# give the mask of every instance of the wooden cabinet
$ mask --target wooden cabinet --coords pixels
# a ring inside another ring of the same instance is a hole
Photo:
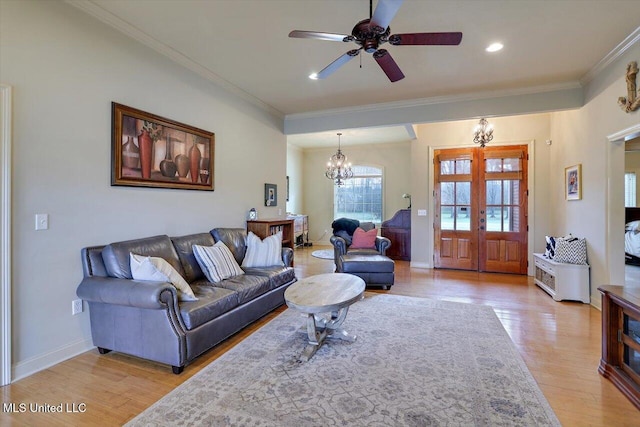
[[[598,288],[602,295],[602,357],[597,371],[610,381],[640,410],[640,288],[607,285]]]
[[[282,231],[283,237],[282,246],[287,247],[294,248],[294,221],[290,219],[265,219],[261,220],[251,220],[247,221],[247,232],[251,231],[256,235],[262,239],[277,233],[278,231]]]
[[[546,258],[541,254],[534,254],[535,270],[535,283],[541,288],[551,295],[555,301],[566,300],[572,300],[581,301],[584,303],[590,303],[589,265],[559,263]]]
[[[386,221],[382,222],[381,227],[381,236],[390,239],[391,243],[390,247],[386,252],[387,257],[397,260],[411,260],[411,209],[402,209],[395,213],[393,217]]]
[[[309,241],[308,232],[309,234],[308,215],[290,214],[286,218],[294,221],[294,247],[309,246]]]

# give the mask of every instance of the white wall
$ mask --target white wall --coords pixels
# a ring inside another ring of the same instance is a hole
[[[432,159],[433,149],[444,148],[473,146],[473,130],[479,120],[459,121],[418,125],[418,139],[412,143],[411,160],[411,182],[413,199],[412,220],[412,256],[411,265],[417,267],[433,267],[433,261],[433,173]],[[550,216],[546,208],[546,201],[549,196],[549,155],[555,144],[549,145],[545,143],[551,136],[549,114],[533,114],[520,116],[489,118],[489,122],[494,125],[494,139],[490,144],[495,146],[516,143],[527,144],[533,141],[533,149],[529,153],[529,188],[530,192],[529,205],[534,198],[533,218],[529,218],[529,225],[536,231],[529,243],[529,251],[544,251],[544,235],[550,231]],[[427,209],[428,216],[417,216],[417,209]]]
[[[553,181],[562,179],[565,167],[582,163],[583,196],[581,201],[565,201],[562,186],[558,185],[552,188],[551,205],[554,213],[552,231],[559,234],[569,232],[587,238],[589,263],[591,267],[591,287],[592,303],[599,305],[600,297],[597,287],[606,284],[624,284],[624,243],[622,230],[624,222],[624,143],[609,143],[608,136],[640,124],[640,111],[629,113],[622,111],[617,104],[618,97],[627,96],[625,75],[627,63],[640,60],[640,44],[636,43],[611,65],[606,71],[585,88],[587,104],[579,110],[552,113],[552,139],[559,142],[551,157],[551,169]]]
[[[384,171],[383,188],[383,220],[389,219],[396,211],[408,207],[407,200],[402,198],[402,193],[410,193],[410,179],[411,171],[409,165],[411,164],[410,141],[392,144],[374,144],[370,145],[342,146],[343,152],[352,164],[382,167]],[[335,153],[337,147],[332,148],[310,149],[304,150],[304,168],[305,178],[303,188],[304,210],[309,216],[310,240],[329,245],[329,238],[332,233],[331,224],[333,220],[333,197],[334,183],[324,176],[328,159]]]
[[[286,205],[286,211],[292,213],[303,213],[303,193],[302,189],[304,184],[303,153],[301,148],[288,144],[287,149],[287,176],[289,176],[289,193],[290,198]]]
[[[76,298],[75,290],[82,277],[80,251],[81,247],[159,234],[178,235],[207,231],[216,226],[243,226],[247,210],[256,206],[261,217],[275,217],[279,208],[285,213],[286,139],[282,132],[282,118],[276,118],[239,99],[62,2],[39,1],[19,2],[1,1],[0,6],[0,81],[13,87],[13,254],[12,303],[14,380],[91,347],[88,312],[72,317],[70,302]],[[215,192],[119,187],[110,186],[111,150],[111,104],[112,100],[215,133]],[[276,183],[280,191],[278,208],[266,208],[263,197],[265,182]],[[35,213],[49,213],[50,230],[34,231]]]

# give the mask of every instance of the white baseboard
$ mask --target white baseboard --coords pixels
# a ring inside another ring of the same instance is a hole
[[[410,268],[430,269],[433,267],[428,263],[422,262],[417,262],[411,261],[410,264]]]
[[[71,358],[90,350],[95,347],[90,339],[86,340],[81,340],[67,345],[51,352],[17,363],[12,366],[12,382],[19,380]]]

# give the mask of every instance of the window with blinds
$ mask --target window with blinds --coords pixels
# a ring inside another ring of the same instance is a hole
[[[625,207],[636,207],[636,172],[625,172]]]

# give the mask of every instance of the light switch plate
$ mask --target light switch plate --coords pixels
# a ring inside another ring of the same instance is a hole
[[[418,209],[417,214],[419,216],[427,216],[427,210],[423,209]]]

